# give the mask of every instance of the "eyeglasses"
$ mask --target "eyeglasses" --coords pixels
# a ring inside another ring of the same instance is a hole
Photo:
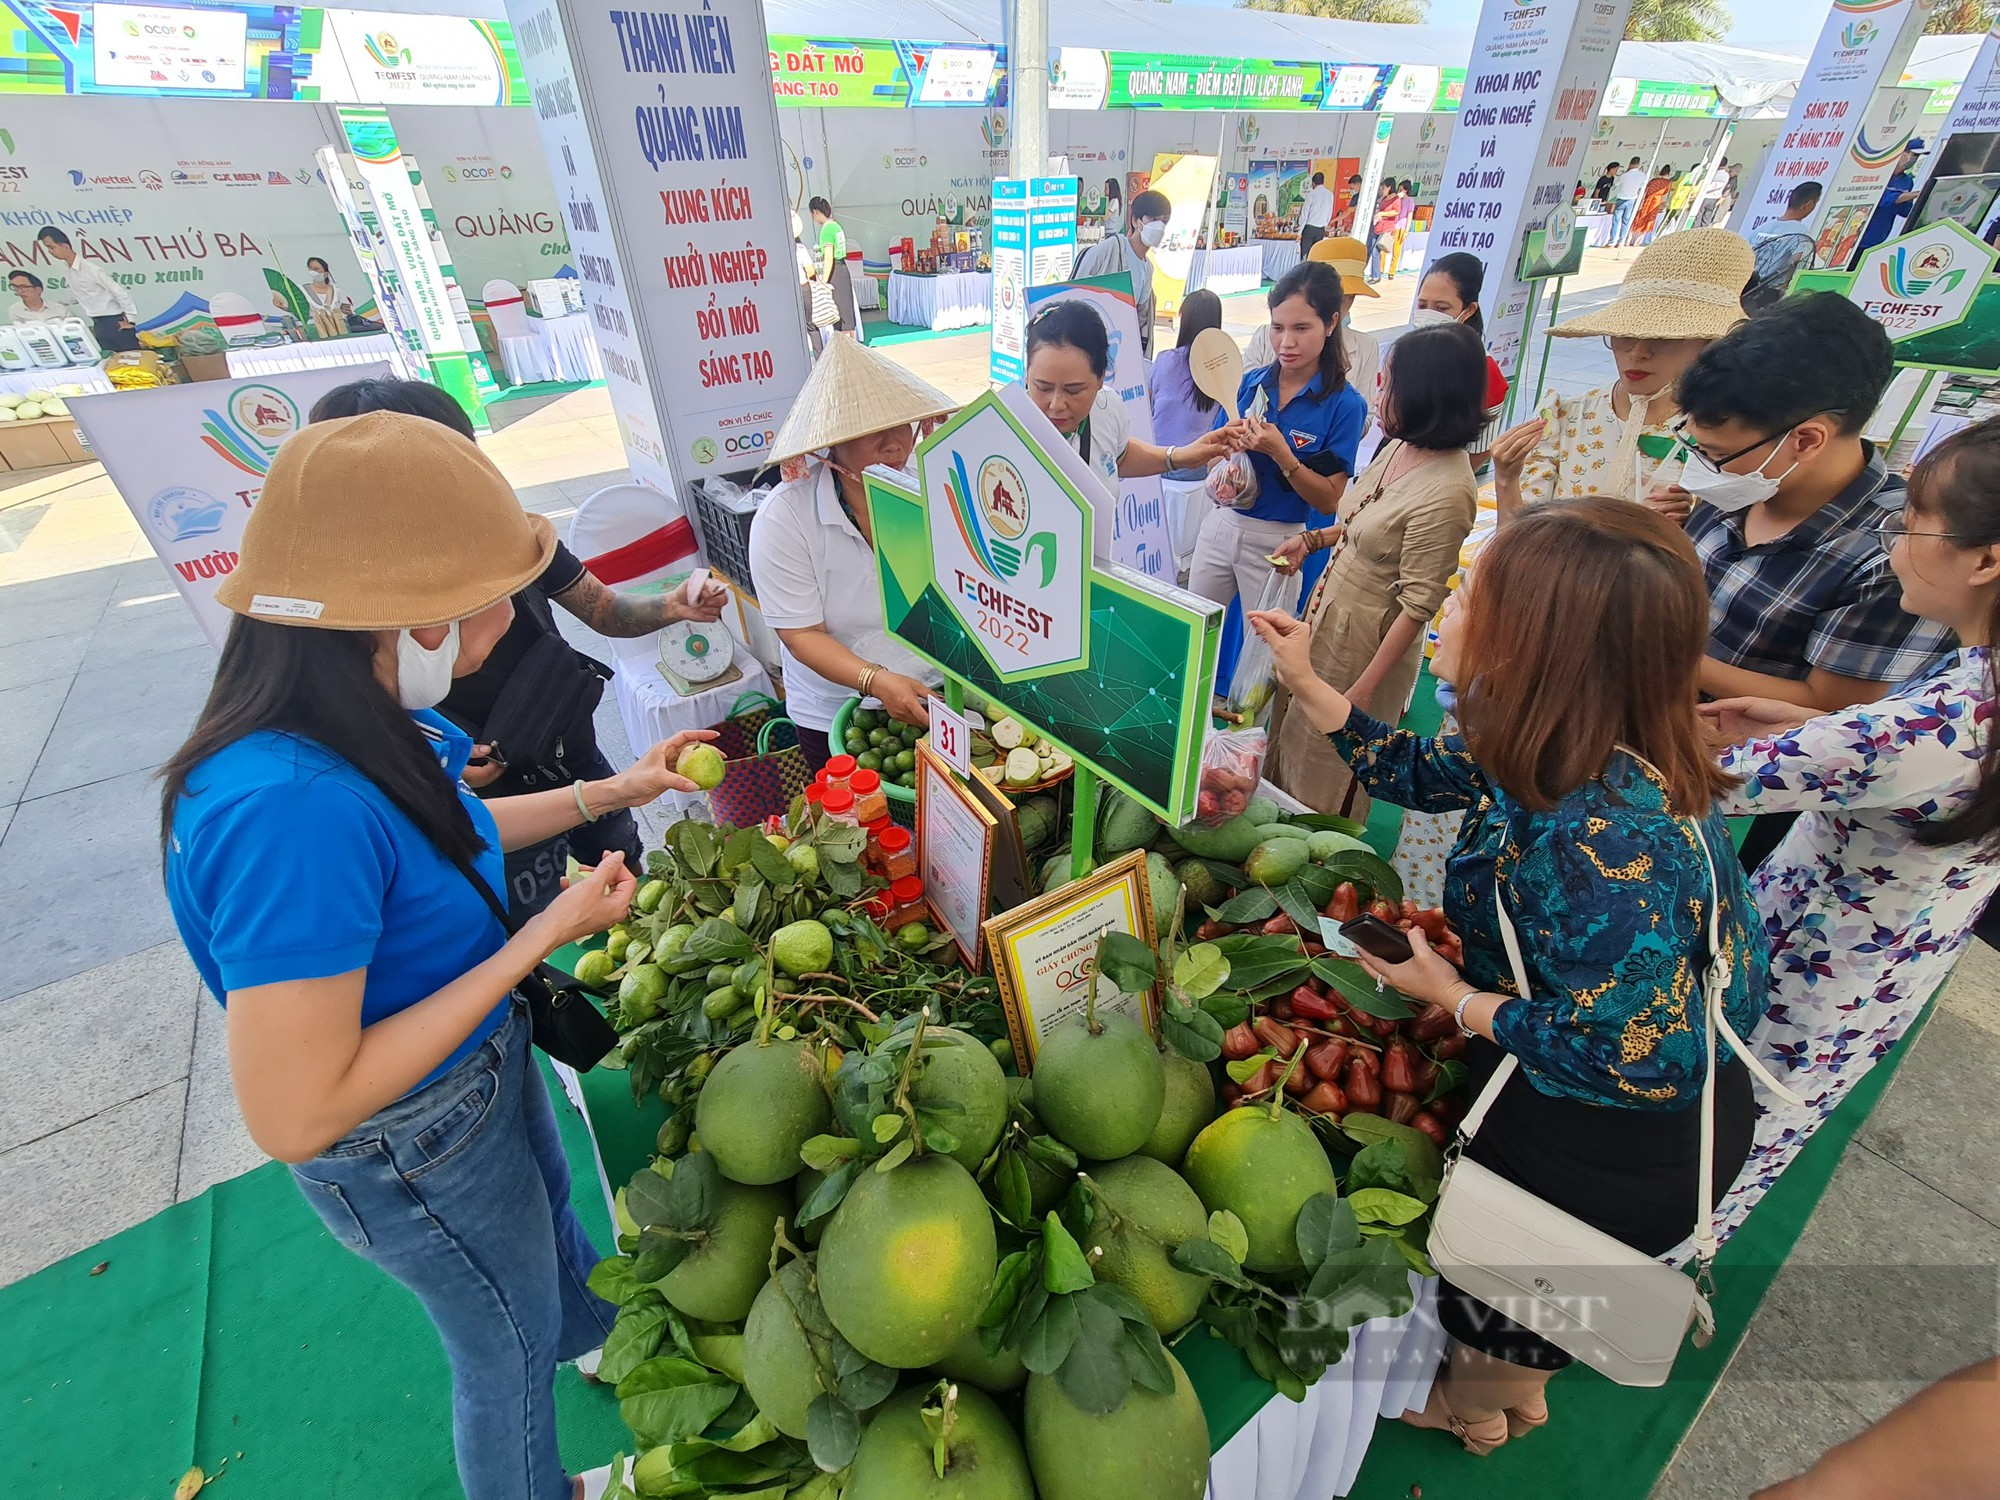
[[[1781,441],[1794,429],[1790,428],[1772,436],[1758,440],[1732,453],[1719,458],[1712,457],[1686,434],[1687,418],[1682,417],[1673,424],[1670,430],[1683,455],[1695,458],[1704,466],[1718,473],[1722,472],[1729,464],[1747,456],[1758,449]]]
[[[1917,531],[1909,529],[1907,511],[1899,509],[1884,516],[1877,528],[1878,539],[1885,551],[1891,550],[1897,541],[1906,537],[1926,537],[1956,541],[1962,540],[1961,534],[1936,531]]]

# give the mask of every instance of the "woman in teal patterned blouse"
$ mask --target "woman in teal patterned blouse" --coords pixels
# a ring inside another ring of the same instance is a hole
[[[1413,959],[1397,967],[1362,960],[1406,996],[1451,1007],[1468,1035],[1475,1088],[1511,1052],[1520,1063],[1467,1155],[1645,1254],[1663,1254],[1687,1237],[1697,1185],[1700,1094],[1709,1069],[1700,1015],[1708,910],[1719,883],[1721,945],[1731,975],[1724,1010],[1739,1033],[1753,1025],[1767,984],[1768,952],[1715,799],[1731,784],[1706,749],[1697,714],[1696,675],[1708,637],[1706,590],[1688,537],[1655,514],[1616,500],[1597,498],[1549,504],[1499,532],[1440,622],[1433,673],[1458,687],[1462,733],[1428,740],[1375,722],[1310,672],[1307,629],[1281,613],[1251,615],[1288,690],[1375,797],[1413,810],[1466,812],[1448,867],[1444,908],[1465,943],[1462,974],[1412,933]],[[1454,1341],[1448,1366],[1416,1425],[1447,1428],[1477,1454],[1548,1420],[1543,1388],[1568,1355],[1448,1284],[1440,1288],[1440,1317]],[[1733,1057],[1717,1073],[1716,1196],[1727,1190],[1749,1151],[1753,1109],[1747,1072]],[[1496,883],[1521,942],[1531,995],[1520,996],[1494,917]]]

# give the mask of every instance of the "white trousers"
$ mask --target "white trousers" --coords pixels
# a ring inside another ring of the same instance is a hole
[[[1245,611],[1260,607],[1264,590],[1274,571],[1267,557],[1282,541],[1304,530],[1303,524],[1252,519],[1226,506],[1215,506],[1203,522],[1190,559],[1188,585],[1189,590],[1223,606],[1240,593]]]

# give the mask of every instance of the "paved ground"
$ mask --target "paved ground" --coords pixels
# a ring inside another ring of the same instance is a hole
[[[228,1082],[220,1019],[175,939],[159,884],[157,767],[182,739],[205,694],[214,658],[101,470],[88,466],[37,476],[0,476],[0,893],[0,1206],[0,1283],[17,1279],[262,1161],[239,1124]],[[2000,1266],[2000,1127],[1988,1105],[2000,1061],[2000,959],[1982,947],[1967,960],[1881,1111],[1850,1151],[1803,1244],[1752,1328],[1746,1350],[1656,1495],[1664,1500],[1741,1496],[1796,1469],[1930,1379],[2000,1348],[1995,1289]],[[601,391],[560,400],[486,441],[529,507],[562,522],[584,496],[623,475],[614,427]],[[984,339],[977,335],[898,346],[893,354],[957,396],[984,386]],[[1557,341],[1549,379],[1567,391],[1605,379],[1609,360],[1597,341]],[[1360,312],[1359,326],[1387,330],[1404,323],[1415,282],[1408,275]],[[1572,307],[1603,298],[1624,272],[1620,258],[1596,253],[1570,294]],[[1258,297],[1227,300],[1229,329],[1243,336],[1261,313]],[[614,711],[604,713],[601,732],[614,761],[626,752]]]

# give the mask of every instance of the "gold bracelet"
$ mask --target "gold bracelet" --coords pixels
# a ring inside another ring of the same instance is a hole
[[[876,678],[884,669],[880,664],[870,663],[864,667],[857,680],[856,691],[864,698],[870,696],[872,686]]]

